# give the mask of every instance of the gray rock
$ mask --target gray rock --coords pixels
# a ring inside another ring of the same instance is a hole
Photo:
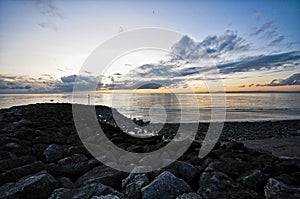
[[[90,199],[120,199],[118,196],[110,194],[103,196],[94,196]]]
[[[61,148],[57,145],[56,144],[52,144],[50,145],[44,150],[43,155],[45,156],[45,160],[48,162],[55,162],[62,158],[62,152]]]
[[[13,142],[9,143],[8,143],[1,147],[0,149],[3,150],[8,151],[16,149],[20,149],[22,146],[20,144]]]
[[[220,190],[228,188],[232,188],[237,187],[236,183],[233,181],[234,180],[224,173],[220,172],[203,172],[200,177],[199,184],[201,186],[207,186],[205,185],[213,186],[216,190]]]
[[[62,177],[58,179],[58,186],[60,187],[67,188],[71,188],[69,189],[75,188],[75,187],[74,183],[68,178],[66,177]]]
[[[65,188],[59,188],[54,190],[49,198],[50,199],[68,199],[72,198],[72,197],[75,193],[75,191],[71,189]]]
[[[191,192],[192,193],[186,193],[181,195],[176,198],[177,199],[201,199],[203,198],[199,195],[195,193]]]
[[[82,145],[78,146],[72,146],[67,149],[67,155],[72,156],[70,155],[79,154],[83,154],[87,156],[91,154],[87,151],[87,149]]]
[[[1,185],[8,182],[15,182],[19,179],[25,176],[36,173],[44,169],[44,164],[40,161],[39,161],[19,167],[14,168],[5,172],[1,174],[0,175],[0,185]]]
[[[103,166],[96,167],[83,175],[79,178],[77,180],[75,183],[77,187],[83,185],[94,183],[101,183],[105,185],[110,186],[117,189],[121,188],[121,182],[128,174],[111,168],[105,165],[101,165]]]
[[[283,183],[273,178],[270,178],[267,183],[267,184],[264,188],[265,197],[268,199],[275,199],[290,198],[300,198],[300,188],[296,188],[290,187]]]
[[[14,159],[18,157],[12,152],[2,151],[0,149],[0,160],[10,159]]]
[[[9,123],[11,124],[6,126],[8,127],[3,128],[2,131],[10,133],[12,133],[20,127],[23,126],[27,126],[32,124],[32,122],[28,120],[23,118],[24,119],[22,119],[17,122]]]
[[[261,171],[259,170],[251,170],[253,171],[249,171],[244,174],[239,178],[238,177],[237,182],[239,182],[243,185],[250,188],[255,190],[258,191],[263,191],[261,190],[265,183],[266,182],[265,177]]]
[[[62,175],[73,177],[82,175],[84,173],[89,170],[89,166],[87,160],[87,159],[84,155],[80,154],[75,154],[70,157],[67,157],[58,161],[59,168]]]
[[[141,188],[149,184],[149,179],[147,175],[148,174],[140,173],[131,173],[127,178],[122,180],[122,187],[124,195],[128,198],[134,199],[138,199],[141,198]]]
[[[191,189],[189,185],[183,180],[176,177],[171,173],[167,171],[165,171],[160,175],[153,180],[150,184],[142,188],[142,198],[145,199],[158,199],[156,198],[165,199],[171,199],[175,198],[180,195],[187,192],[191,192]]]
[[[214,161],[208,164],[208,165],[205,170],[206,172],[210,172],[219,171],[224,173],[230,176],[231,177],[238,177],[241,171],[243,171],[243,168],[245,167],[240,167],[240,165],[236,165],[240,163],[239,162],[238,160],[233,160],[232,162],[228,163],[223,162],[219,161]],[[242,164],[241,162],[240,164]]]
[[[13,168],[22,166],[28,164],[32,163],[37,160],[36,159],[36,158],[32,156],[22,156],[22,157],[11,159],[7,159],[0,161],[0,172],[3,172],[9,170]]]
[[[250,190],[249,189],[240,187],[239,184],[235,183],[232,178],[231,178],[227,175],[225,173],[219,172],[203,172],[200,177],[199,184],[200,186],[197,192],[201,197],[205,199],[209,199],[214,198],[212,199],[227,198],[262,198],[259,194],[254,191]]]
[[[54,178],[49,174],[45,172],[41,172],[34,175],[25,177],[21,179],[16,183],[8,183],[0,187],[0,198],[39,198],[43,199],[44,198],[48,198],[54,188],[56,182]]]
[[[100,183],[95,183],[87,185],[86,185],[82,187],[74,189],[63,188],[55,189],[52,193],[49,199],[66,199],[73,198],[71,199],[91,198],[97,198],[97,196],[102,196],[111,195],[116,196],[119,198],[123,198],[123,194],[115,190],[110,187],[104,185]]]
[[[168,169],[175,170],[179,176],[176,176],[186,181],[189,185],[197,184],[197,183],[199,179],[201,169],[197,167],[188,163],[180,161],[175,161],[170,165],[165,168],[167,171]]]

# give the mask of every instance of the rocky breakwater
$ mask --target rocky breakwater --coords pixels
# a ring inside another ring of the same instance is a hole
[[[0,110],[0,198],[82,198],[105,199],[111,198],[116,199],[120,198],[139,199],[163,198],[167,199],[228,198],[300,198],[300,164],[295,160],[282,160],[267,153],[247,148],[241,143],[236,142],[218,143],[205,159],[199,159],[197,155],[201,147],[200,141],[195,140],[187,151],[176,161],[164,168],[149,173],[128,173],[119,171],[106,166],[94,158],[83,146],[76,132],[72,116],[72,108],[70,104],[37,104]],[[167,144],[162,134],[146,139],[135,138],[124,133],[112,123],[110,109],[106,107],[98,107],[97,111],[102,113],[101,117],[107,118],[105,123],[101,118],[100,124],[107,136],[113,143],[126,150],[138,153],[153,151]],[[168,162],[170,154],[162,153],[160,158]],[[131,165],[134,170],[143,169],[143,166]],[[147,155],[142,161],[147,166]]]

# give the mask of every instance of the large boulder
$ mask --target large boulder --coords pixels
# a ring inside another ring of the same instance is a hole
[[[55,162],[62,158],[62,152],[61,148],[57,145],[56,144],[52,144],[50,145],[45,149],[43,153],[45,157],[45,160],[48,162]]]
[[[170,169],[175,171],[178,175],[177,177],[178,177],[184,180],[190,185],[192,186],[198,182],[200,174],[201,169],[200,168],[188,163],[180,161],[175,161],[164,169],[168,170]]]
[[[141,189],[148,184],[149,184],[149,179],[147,174],[143,173],[131,173],[127,178],[122,180],[122,189],[124,194],[127,198],[136,199],[142,198],[141,197]]]
[[[62,177],[58,179],[58,183],[57,183],[59,187],[69,188],[70,189],[75,188],[75,187],[74,183],[68,178],[66,177]]]
[[[79,178],[78,178],[76,182],[75,181],[76,186],[79,186],[87,184],[96,183],[101,183],[105,185],[110,186],[116,189],[122,188],[121,187],[121,182],[128,174],[111,168],[105,165],[101,165],[103,166],[96,167],[83,175]]]
[[[300,198],[300,188],[298,188],[290,187],[283,183],[273,178],[270,178],[267,183],[267,184],[264,188],[265,197],[268,199],[273,199],[290,198]]]
[[[66,199],[73,198],[71,199],[91,198],[95,198],[96,196],[100,196],[113,195],[118,197],[121,198],[123,197],[123,194],[115,190],[110,187],[104,185],[100,183],[91,183],[93,184],[86,185],[82,187],[75,189],[71,189],[63,188],[55,189],[52,193],[49,199]]]
[[[22,156],[17,158],[11,159],[7,159],[0,161],[0,172],[3,172],[9,170],[13,168],[22,166],[28,164],[32,163],[37,160],[36,159],[35,157],[26,155],[27,156]]]
[[[44,164],[40,161],[39,161],[19,167],[14,168],[5,172],[1,174],[0,175],[0,185],[1,185],[8,182],[15,182],[19,179],[25,176],[36,173],[44,169]]]
[[[208,164],[208,165],[205,170],[207,172],[212,172],[217,171],[222,172],[234,178],[239,176],[244,170],[243,164],[241,160],[234,160],[226,162],[218,161],[214,161]]]
[[[39,199],[48,198],[54,188],[56,182],[54,178],[49,174],[46,172],[41,172],[31,176],[27,176],[21,179],[17,182],[15,183],[8,183],[0,187],[0,198],[28,198]]]
[[[142,188],[142,198],[145,199],[158,199],[156,198],[165,199],[173,199],[180,195],[184,193],[191,192],[191,188],[190,187],[185,181],[174,176],[171,172],[165,171],[157,177],[148,185]]]
[[[239,184],[235,183],[233,179],[224,173],[220,172],[203,172],[200,177],[199,184],[199,188],[197,192],[202,198],[206,199],[233,198],[261,198],[261,196],[256,192],[252,190],[240,186]]]
[[[252,171],[248,171],[242,175],[242,176],[237,179],[237,182],[239,182],[246,187],[248,187],[257,191],[263,191],[263,186],[264,186],[266,182],[266,178],[260,170],[250,170]]]
[[[62,175],[67,176],[71,178],[75,178],[81,175],[90,169],[87,161],[88,160],[84,155],[80,154],[75,154],[73,155],[65,158],[58,161],[59,168]]]

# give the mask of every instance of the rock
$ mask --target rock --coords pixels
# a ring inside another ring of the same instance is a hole
[[[168,169],[175,170],[179,176],[176,176],[184,180],[190,185],[192,186],[193,185],[198,184],[198,182],[200,174],[201,169],[195,166],[185,162],[180,161],[176,161],[174,162],[165,168],[167,171]]]
[[[19,179],[25,176],[36,173],[44,169],[44,164],[40,161],[39,161],[19,167],[14,168],[5,172],[0,175],[0,185],[1,185],[8,182],[15,182]]]
[[[45,160],[48,162],[55,162],[62,158],[62,152],[61,148],[57,145],[56,144],[52,144],[50,145],[44,150],[43,155],[45,156]]]
[[[261,198],[261,196],[257,193],[256,192],[249,189],[240,187],[238,184],[233,181],[234,180],[224,173],[220,172],[203,172],[200,177],[199,184],[200,186],[197,192],[202,198],[206,199],[215,198],[213,199],[224,198]]]
[[[33,123],[29,120],[22,118],[24,119],[19,120],[18,122],[14,122],[9,125],[6,125],[8,126],[4,128],[0,131],[11,133],[12,133],[16,130],[22,126],[28,126],[32,124]]]
[[[76,187],[75,186],[74,183],[68,178],[66,177],[62,177],[58,179],[58,183],[57,183],[59,187],[67,188],[71,189]]]
[[[99,196],[114,195],[118,197],[119,198],[123,198],[123,194],[115,190],[110,187],[104,185],[100,183],[94,183],[92,184],[86,185],[82,187],[75,189],[66,189],[64,188],[55,190],[50,197],[50,198],[55,199],[62,199],[66,198],[66,199],[70,198],[75,199],[90,198],[95,196]]]
[[[210,163],[209,163],[205,170],[206,172],[210,172],[219,171],[224,173],[232,177],[236,177],[239,176],[240,172],[242,172],[242,169],[243,167],[240,168],[239,166],[233,166],[233,164],[232,162],[228,164],[224,162],[218,161],[214,161]]]
[[[158,199],[156,198],[165,199],[172,199],[184,193],[191,192],[191,189],[189,185],[183,180],[176,177],[171,173],[167,171],[165,171],[157,177],[148,185],[142,188],[141,193],[142,191],[142,198],[145,199]]]
[[[25,125],[23,126],[28,126],[32,124],[33,123],[29,120],[22,118],[24,119],[22,119],[17,122],[12,123],[19,126]]]
[[[0,161],[0,172],[3,172],[9,170],[13,168],[22,166],[28,164],[32,163],[37,160],[36,159],[36,158],[32,156],[28,156],[22,156],[17,158],[11,159],[7,159]]]
[[[119,199],[119,197],[115,195],[107,194],[109,195],[103,196],[94,196],[90,199]]]
[[[60,169],[58,165],[54,163],[49,163],[51,164],[46,164],[45,166],[45,170],[50,174],[55,177],[57,177],[60,173]]]
[[[16,183],[8,183],[0,187],[0,198],[40,198],[38,199],[48,198],[54,188],[55,184],[56,183],[54,178],[49,174],[45,172],[41,172],[34,175],[25,177],[21,179]]]
[[[236,183],[233,181],[234,180],[224,173],[216,171],[212,172],[203,172],[200,177],[199,184],[201,186],[208,186],[206,185],[213,186],[214,190],[219,190],[228,188],[232,188],[237,187]]]
[[[64,188],[59,188],[54,190],[49,198],[50,199],[68,199],[73,198],[71,197],[75,194],[75,190]]]
[[[1,151],[0,149],[0,160],[11,159],[17,158],[17,157],[13,152]]]
[[[226,150],[244,150],[245,148],[243,143],[238,142],[234,141],[232,141],[226,144]]]
[[[67,155],[72,156],[70,155],[79,154],[83,154],[87,156],[90,156],[90,154],[85,147],[86,146],[81,145],[79,146],[72,146],[67,149]]]
[[[74,195],[73,195],[72,199],[91,198],[89,197],[96,196],[112,194],[117,195],[121,197],[123,196],[122,194],[115,190],[110,187],[104,185],[100,183],[92,183],[94,184],[89,184],[84,186],[77,189],[77,193]]]
[[[17,143],[11,142],[12,143],[8,143],[1,147],[0,149],[3,150],[8,151],[16,149],[20,149],[22,146],[21,145]]]
[[[102,162],[101,162],[98,160],[94,158],[88,161],[88,163],[89,167],[92,168],[103,165]]]
[[[257,191],[263,191],[263,186],[265,185],[266,181],[266,179],[262,172],[259,170],[253,170],[245,173],[239,178],[238,177],[237,182],[239,182],[246,187],[248,187]]]
[[[87,161],[87,159],[84,155],[80,154],[75,154],[70,157],[67,157],[58,161],[58,163],[60,170],[61,174],[67,176],[75,178],[81,175],[90,169]]]
[[[103,166],[96,167],[83,175],[79,178],[77,180],[75,183],[77,187],[81,185],[89,184],[94,183],[101,183],[105,185],[110,186],[116,189],[122,188],[121,187],[121,183],[122,179],[126,177],[128,174],[111,168],[105,165],[101,165]]]
[[[124,195],[128,198],[134,199],[138,199],[141,198],[141,188],[149,184],[149,179],[146,173],[131,173],[127,178],[122,180],[122,188]]]
[[[181,195],[176,198],[177,199],[201,199],[203,198],[199,195],[195,193],[191,192],[192,193],[186,193]]]
[[[270,178],[267,183],[267,184],[264,188],[265,197],[268,199],[273,199],[290,198],[300,198],[300,188],[296,188],[290,187],[283,183],[273,178]]]

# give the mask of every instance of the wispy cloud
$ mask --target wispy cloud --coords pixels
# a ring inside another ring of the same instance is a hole
[[[276,69],[280,68],[295,67],[300,61],[300,51],[295,51],[297,52],[291,52],[278,54],[268,55],[262,55],[253,57],[249,57],[242,59],[238,61],[222,64],[217,65],[217,66],[220,70],[221,73],[226,74],[234,73],[239,72],[243,72],[265,70]]]
[[[253,31],[252,32],[251,34],[250,32],[250,36],[255,36],[260,34],[265,33],[269,31],[273,31],[277,29],[273,22],[271,21],[269,21],[265,23],[259,27],[255,27]]]
[[[282,41],[286,38],[283,36],[279,36],[272,41],[271,42],[269,45],[270,46],[274,46],[279,44],[283,42]]]
[[[62,18],[64,18],[64,16],[62,12],[55,4],[53,0],[38,0],[36,1],[39,8],[40,13],[46,16]]]
[[[39,10],[40,14],[47,18],[46,22],[44,21],[38,24],[38,26],[44,29],[55,30],[53,31],[58,31],[59,28],[58,27],[56,18],[61,20],[66,18],[65,17],[62,11],[58,8],[53,0],[35,0],[36,4]]]
[[[41,28],[55,30],[53,31],[58,31],[58,28],[56,24],[49,22],[45,22],[37,24],[41,27]]]

